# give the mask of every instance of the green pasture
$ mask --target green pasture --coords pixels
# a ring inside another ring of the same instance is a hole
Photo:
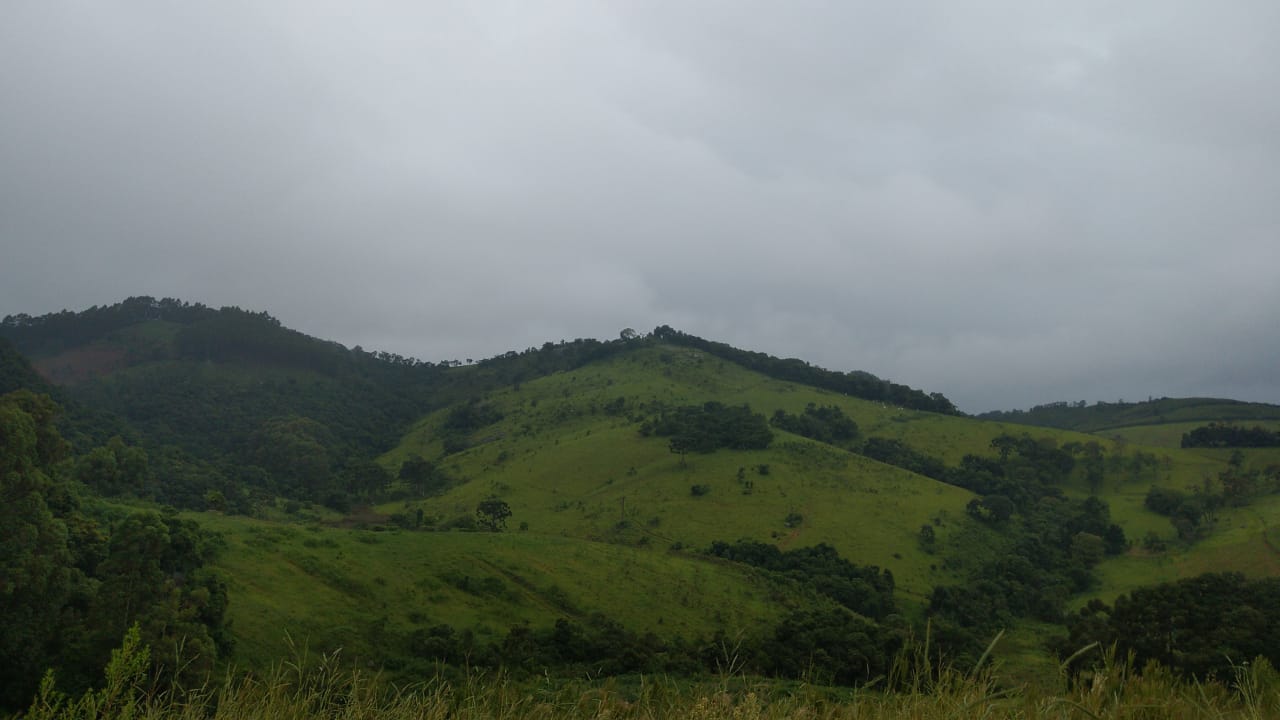
[[[415,515],[419,508],[438,525],[473,515],[478,502],[494,495],[511,504],[511,528],[525,528],[528,534],[576,537],[664,550],[674,546],[702,550],[715,540],[734,541],[743,538],[775,542],[785,549],[828,542],[856,562],[890,568],[904,593],[921,598],[937,583],[954,579],[918,546],[919,526],[931,522],[943,540],[960,522],[971,493],[779,430],[769,450],[672,455],[664,438],[640,436],[640,405],[660,401],[669,405],[698,404],[713,399],[728,404],[747,403],[767,416],[779,408],[798,413],[809,402],[855,408],[864,402],[768,379],[696,351],[655,348],[492,394],[489,398],[505,413],[502,421],[474,433],[480,444],[443,461],[449,472],[465,482],[439,497],[382,505],[379,512]],[[425,419],[383,461],[393,472],[409,454],[437,455],[443,411]],[[603,415],[604,404],[617,397],[626,398],[628,411],[620,416]],[[694,496],[693,486],[705,486],[706,493]]]
[[[809,403],[838,406],[858,423],[862,436],[892,437],[954,466],[967,454],[992,455],[990,440],[1003,433],[1049,439],[1058,444],[1100,442],[1109,461],[1098,493],[1135,546],[1128,554],[1102,562],[1095,594],[1110,599],[1137,586],[1224,568],[1265,575],[1280,572],[1280,563],[1268,542],[1280,543],[1266,528],[1280,525],[1280,498],[1267,498],[1248,508],[1221,511],[1210,536],[1188,548],[1178,543],[1169,520],[1146,509],[1143,502],[1152,485],[1183,489],[1210,486],[1227,466],[1230,451],[1173,448],[1164,436],[1138,428],[1092,434],[912,411],[765,377],[698,351],[658,346],[500,390],[486,397],[504,416],[499,422],[472,433],[470,449],[444,458],[440,435],[447,410],[424,417],[381,462],[394,473],[412,453],[441,462],[457,484],[439,496],[402,500],[377,507],[379,513],[413,518],[421,510],[428,525],[441,528],[468,523],[480,501],[495,496],[510,504],[508,542],[585,541],[651,558],[687,557],[716,540],[750,539],[773,542],[785,549],[828,542],[853,561],[888,568],[897,580],[901,602],[910,613],[922,610],[934,585],[959,581],[966,566],[1000,550],[1000,536],[966,517],[967,491],[776,429],[769,449],[680,456],[670,453],[666,438],[641,436],[640,424],[656,404],[746,403],[767,417],[779,409],[798,414]],[[1006,652],[1012,663],[1037,653],[1043,632],[1018,628]],[[1150,532],[1169,541],[1172,549],[1161,556],[1144,554],[1140,541]],[[1062,488],[1070,497],[1088,497],[1083,468],[1077,467]],[[926,553],[918,540],[922,524],[932,524],[939,538],[936,554]],[[1246,451],[1246,467],[1280,460],[1280,452]],[[606,405],[623,398],[625,411],[607,415]],[[1129,461],[1140,454],[1155,460],[1136,467]]]
[[[1233,571],[1259,577],[1280,575],[1280,496],[1270,496],[1256,501],[1250,506],[1218,511],[1210,535],[1187,548],[1172,540],[1166,553],[1149,553],[1135,547],[1125,556],[1104,563],[1100,566],[1101,588],[1086,597],[1097,596],[1109,601],[1140,586],[1170,581],[1203,573]],[[1161,535],[1173,537],[1172,529],[1166,526]]]
[[[597,611],[632,629],[651,631],[661,637],[705,638],[718,628],[747,630],[774,622],[784,610],[780,600],[789,592],[747,568],[676,553],[646,551],[630,547],[556,536],[525,533],[464,533],[350,530],[318,525],[304,526],[201,513],[190,515],[206,527],[222,534],[228,546],[216,562],[229,582],[229,614],[237,641],[236,660],[251,668],[264,668],[284,654],[289,640],[318,652],[341,651],[346,659],[385,658],[409,653],[405,643],[412,631],[444,623],[461,630],[472,629],[483,640],[500,639],[511,626],[524,623],[545,627],[561,617],[582,620]]]

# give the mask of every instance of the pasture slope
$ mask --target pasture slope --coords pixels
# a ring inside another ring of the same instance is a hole
[[[933,586],[961,579],[957,569],[978,561],[998,545],[988,530],[965,515],[970,492],[780,430],[769,449],[679,456],[669,451],[666,438],[643,436],[639,426],[658,408],[717,401],[729,405],[745,404],[768,417],[778,409],[798,414],[808,404],[837,406],[858,423],[862,437],[891,437],[954,465],[967,454],[992,455],[991,440],[1000,434],[1029,435],[1059,443],[1099,441],[1107,453],[1122,458],[1144,453],[1158,460],[1134,471],[1122,462],[1109,465],[1098,492],[1135,546],[1128,553],[1100,565],[1101,586],[1073,601],[1079,605],[1095,595],[1109,600],[1140,585],[1192,575],[1209,570],[1272,574],[1280,570],[1276,549],[1280,503],[1271,497],[1249,507],[1220,510],[1209,538],[1187,547],[1178,543],[1168,519],[1148,511],[1142,502],[1152,485],[1185,489],[1211,483],[1227,465],[1224,453],[1136,443],[1123,438],[912,411],[768,378],[699,351],[658,345],[490,393],[482,401],[501,414],[501,419],[470,434],[468,450],[445,456],[445,410],[424,417],[381,462],[394,474],[413,455],[438,461],[456,484],[437,496],[388,502],[377,509],[385,515],[415,516],[420,509],[427,523],[438,527],[465,524],[481,500],[500,497],[512,510],[508,534],[514,544],[549,537],[628,548],[637,557],[653,557],[655,564],[693,557],[713,541],[750,538],[789,548],[827,543],[855,562],[891,569],[907,612],[921,613]],[[925,552],[917,538],[923,524],[934,524],[941,542],[935,553]],[[1079,468],[1062,487],[1069,496],[1084,497],[1091,493]],[[1170,541],[1167,553],[1146,553],[1138,542],[1150,532]],[[1270,453],[1250,451],[1247,462],[1264,465]],[[1034,645],[1043,629],[1032,626],[1024,643]],[[548,559],[548,574],[569,576]],[[592,606],[611,614],[619,609],[602,604]]]

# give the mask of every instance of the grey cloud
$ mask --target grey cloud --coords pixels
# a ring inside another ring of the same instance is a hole
[[[267,309],[293,327],[343,342],[435,359],[477,357],[556,340],[671,324],[691,332],[840,369],[861,369],[947,394],[970,411],[1056,400],[1213,393],[1280,402],[1275,366],[1280,168],[1280,98],[1268,90],[1280,65],[1280,48],[1266,35],[1280,17],[1273,3],[1075,3],[1059,9],[1017,2],[856,4],[801,2],[598,3],[565,1],[538,6],[464,2],[348,6],[325,3],[112,4],[14,3],[0,12],[0,310],[38,312],[110,302],[141,293]]]

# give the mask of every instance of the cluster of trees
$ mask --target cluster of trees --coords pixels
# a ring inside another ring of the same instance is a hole
[[[805,409],[798,415],[789,413],[780,409],[776,411],[770,421],[773,427],[832,445],[848,447],[858,438],[859,432],[857,424],[835,405],[818,407],[813,403],[808,403]]]
[[[138,623],[157,671],[191,680],[212,669],[214,661],[231,647],[225,621],[227,594],[225,582],[207,566],[217,548],[217,540],[192,522],[154,513],[119,514],[82,498],[74,478],[98,477],[113,483],[148,474],[145,456],[118,442],[82,457],[74,457],[53,422],[59,409],[50,398],[23,390],[0,396],[0,578],[0,668],[0,709],[17,709],[29,701],[45,669],[56,668],[63,688],[77,691],[94,678],[128,627]]]
[[[702,404],[660,409],[658,415],[645,421],[640,428],[641,434],[670,438],[670,451],[683,456],[690,452],[709,453],[722,448],[738,450],[764,449],[772,442],[773,436],[763,415],[752,412],[748,405],[728,406],[718,402],[712,401]]]
[[[436,463],[413,454],[401,464],[398,475],[399,480],[406,484],[416,496],[428,496],[442,493],[454,484],[454,480],[443,467]]]
[[[1236,665],[1260,656],[1280,665],[1280,578],[1248,579],[1238,573],[1209,573],[1192,578],[1141,588],[1117,598],[1111,607],[1096,599],[1066,620],[1070,634],[1057,645],[1064,658],[1096,641],[1102,649],[1114,646],[1121,657],[1132,654],[1138,668],[1153,660],[1188,677],[1233,679]]]
[[[1201,487],[1190,493],[1175,489],[1153,486],[1148,492],[1144,501],[1145,508],[1169,518],[1179,538],[1186,542],[1192,542],[1202,537],[1211,521],[1216,510],[1221,507],[1223,499],[1220,494],[1202,491]]]
[[[782,359],[763,353],[738,349],[724,343],[716,342],[678,331],[664,325],[656,328],[650,336],[660,341],[700,350],[776,379],[805,384],[869,400],[888,403],[907,408],[954,415],[962,414],[942,393],[928,393],[882,379],[863,371],[840,372],[823,369],[798,359]]]
[[[503,416],[498,408],[488,403],[482,402],[476,397],[450,408],[442,427],[444,453],[447,455],[463,451],[471,445],[470,436],[477,430],[500,421]]]
[[[963,457],[959,465],[950,467],[942,460],[912,447],[898,439],[873,436],[868,438],[859,450],[861,455],[949,484],[969,490],[981,496],[999,495],[1009,498],[1018,508],[1024,508],[1047,492],[1057,493],[1055,486],[1068,477],[1076,466],[1076,457],[1081,454],[1091,478],[1096,470],[1098,484],[1102,479],[1101,448],[1095,443],[1070,443],[1059,447],[1052,438],[1034,438],[1025,433],[1019,436],[1005,433],[992,439],[990,447],[997,452],[997,457],[969,454]]]
[[[1000,435],[990,443],[996,457],[967,455],[959,466],[945,469],[941,478],[980,495],[966,506],[967,514],[999,532],[999,550],[993,558],[968,567],[964,584],[937,586],[931,594],[929,608],[941,641],[962,657],[980,652],[992,636],[1021,617],[1056,623],[1063,621],[1065,602],[1071,594],[1087,590],[1097,582],[1092,570],[1107,556],[1125,552],[1129,543],[1121,526],[1111,522],[1108,504],[1094,496],[1079,501],[1066,497],[1058,486],[1074,467],[1074,452],[1087,453],[1083,448],[1062,449],[1050,440]],[[934,533],[922,532],[923,542]]]
[[[902,441],[897,439],[872,436],[865,441],[859,451],[863,456],[888,464],[937,480],[944,480],[947,469],[942,461],[912,448]]]
[[[1229,423],[1218,423],[1212,422],[1205,426],[1198,427],[1182,435],[1181,448],[1242,448],[1280,447],[1280,431],[1272,431],[1258,425],[1248,428]]]
[[[942,642],[962,657],[980,652],[997,632],[1012,625],[1016,618],[1032,618],[1043,622],[1062,623],[1067,597],[1095,586],[1094,567],[1107,556],[1123,552],[1129,545],[1121,527],[1110,522],[1109,506],[1093,497],[1078,501],[1050,494],[1008,519],[989,518],[1001,534],[999,555],[970,567],[962,584],[937,586],[931,594],[929,608]]]
[[[896,611],[893,595],[895,584],[891,571],[874,566],[860,566],[840,556],[834,548],[824,543],[815,546],[782,552],[776,545],[748,540],[740,540],[732,544],[720,541],[713,543],[708,551],[710,555],[759,568],[808,586],[842,606],[865,617],[881,620]]]
[[[405,644],[406,665],[425,671],[428,663],[501,668],[517,674],[539,674],[549,670],[566,674],[618,675],[642,673],[684,675],[723,672],[728,668],[758,675],[853,685],[884,677],[891,659],[910,632],[899,623],[891,630],[841,608],[825,605],[792,612],[777,625],[759,634],[731,637],[720,631],[704,638],[660,637],[652,633],[635,633],[603,613],[591,613],[580,620],[561,618],[549,626],[513,625],[503,637],[485,643],[476,633],[440,624],[412,632]]]
[[[28,362],[12,345],[8,340],[0,336],[0,395],[20,389],[34,389],[45,390],[45,384]]]

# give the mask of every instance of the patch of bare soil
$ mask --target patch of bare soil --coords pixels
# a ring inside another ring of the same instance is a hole
[[[91,345],[69,350],[52,357],[34,360],[33,365],[36,371],[47,380],[57,385],[72,385],[116,372],[127,366],[127,359],[125,349],[103,345]]]

